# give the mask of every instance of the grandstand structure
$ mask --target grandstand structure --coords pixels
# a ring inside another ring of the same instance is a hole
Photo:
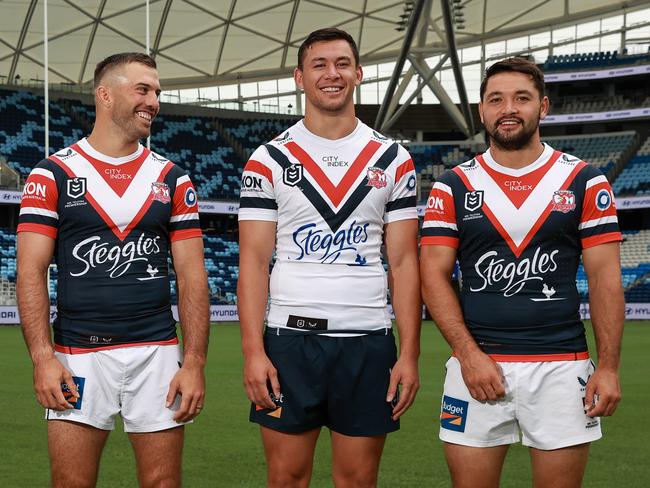
[[[163,89],[161,112],[152,125],[151,148],[180,165],[191,175],[198,192],[212,305],[234,305],[239,269],[236,218],[240,176],[245,162],[256,147],[279,134],[301,117],[303,100],[290,78],[298,45],[310,30],[325,25],[338,25],[358,37],[366,78],[356,94],[358,118],[402,142],[409,150],[416,165],[420,203],[425,201],[432,184],[441,173],[485,150],[485,136],[478,123],[477,108],[479,75],[489,63],[511,55],[531,56],[545,71],[552,112],[542,126],[542,139],[554,147],[575,155],[598,167],[613,185],[625,238],[622,248],[623,281],[628,301],[650,304],[650,10],[645,1],[541,1],[532,6],[512,6],[505,2],[463,1],[315,1],[257,2],[148,1],[152,35],[148,43],[134,20],[144,20],[144,6],[132,7],[128,1],[67,2],[50,6],[49,84],[43,84],[43,40],[36,35],[44,20],[37,0],[0,7],[24,22],[10,27],[8,15],[0,16],[0,176],[0,307],[15,307],[15,231],[21,187],[31,168],[47,154],[76,141],[91,132],[94,115],[91,80],[94,63],[113,51],[149,49],[158,61]],[[588,301],[586,277],[580,268],[577,284],[584,301]],[[51,267],[50,296],[56,302],[56,269]]]

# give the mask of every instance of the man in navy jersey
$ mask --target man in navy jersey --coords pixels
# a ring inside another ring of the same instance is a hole
[[[143,53],[124,53],[111,56],[98,64],[94,75],[96,119],[91,135],[41,161],[30,174],[23,193],[18,229],[18,267],[17,296],[24,337],[34,366],[34,386],[38,401],[47,411],[52,487],[95,486],[101,453],[115,419],[120,413],[135,453],[140,486],[181,486],[181,458],[185,425],[201,412],[204,399],[204,373],[208,336],[208,293],[196,192],[187,174],[172,162],[140,145],[139,141],[148,136],[159,107],[160,86],[155,61]],[[58,266],[57,317],[54,323],[54,342],[50,337],[47,271],[53,255]],[[168,256],[171,251],[176,274],[183,345],[181,352],[171,309]]]
[[[549,105],[541,70],[525,59],[511,58],[490,66],[481,85],[479,112],[490,140],[489,151],[444,173],[435,183],[428,201],[422,230],[421,273],[424,299],[435,321],[451,347],[441,407],[440,433],[454,487],[497,487],[508,446],[523,437],[523,444],[530,447],[534,486],[580,487],[587,461],[590,442],[601,438],[599,417],[612,415],[620,399],[619,355],[624,316],[624,301],[620,275],[620,238],[612,189],[602,172],[573,156],[556,150],[540,141],[539,121],[547,115]],[[574,281],[581,256],[588,279],[591,315],[597,344],[598,368],[589,359],[584,328],[578,313],[580,299]],[[461,274],[460,302],[448,281],[457,259]]]
[[[240,275],[238,290],[246,393],[252,402],[250,420],[260,424],[268,470],[268,487],[309,486],[315,446],[323,425],[331,431],[334,485],[339,486],[375,486],[386,434],[399,428],[398,418],[410,407],[418,387],[419,328],[421,312],[417,257],[416,175],[412,159],[401,146],[369,128],[355,117],[353,94],[362,77],[357,48],[350,34],[331,28],[312,32],[299,49],[295,80],[306,96],[305,118],[253,153],[243,172],[240,210]],[[399,359],[386,304],[388,285],[380,257],[383,239],[393,279],[392,297],[400,338]],[[276,257],[269,283],[269,264],[275,248]],[[263,334],[269,291],[270,306]]]

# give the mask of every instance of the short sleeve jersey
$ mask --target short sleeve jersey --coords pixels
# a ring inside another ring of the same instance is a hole
[[[187,174],[173,163],[141,146],[132,155],[121,158],[111,158],[96,151],[84,139],[40,162],[32,171],[24,187],[19,220],[18,231],[40,233],[56,240],[55,256],[58,272],[57,295],[57,317],[54,323],[54,338],[57,349],[66,352],[74,352],[139,344],[176,343],[176,325],[171,312],[168,261],[170,242],[201,236],[196,192]]]
[[[267,319],[269,327],[289,328],[318,331],[335,330],[373,330],[392,326],[386,305],[387,293],[386,274],[381,262],[381,250],[384,225],[404,219],[417,219],[416,200],[416,178],[413,162],[404,148],[358,121],[355,130],[343,139],[330,140],[311,134],[300,121],[274,140],[258,148],[252,155],[243,171],[239,219],[277,222],[276,259],[270,279],[270,307]]]
[[[422,230],[421,245],[442,245],[456,248],[461,275],[461,304],[467,326],[480,347],[487,353],[509,356],[509,360],[517,360],[518,354],[543,360],[548,354],[569,357],[587,352],[584,328],[579,316],[580,299],[576,286],[576,275],[582,249],[621,240],[612,190],[606,178],[599,170],[575,157],[555,150],[546,144],[543,153],[532,165],[516,170],[499,165],[492,157],[489,151],[446,172],[435,182],[428,200]]]

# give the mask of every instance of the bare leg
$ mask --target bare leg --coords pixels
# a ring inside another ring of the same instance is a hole
[[[505,458],[509,445],[482,448],[465,446],[444,442],[444,449],[454,488],[498,488]]]
[[[313,464],[313,459],[316,442],[320,433],[320,428],[297,434],[290,434],[277,431],[261,426],[261,432],[267,465],[267,487],[272,488],[307,488],[311,479]]]
[[[347,436],[333,431],[331,435],[332,445],[332,458],[333,466],[332,475],[336,488],[376,488],[380,460],[385,442],[387,436],[360,437]]]
[[[51,470],[51,480],[53,488],[91,488],[96,486],[101,454],[110,431],[100,429],[87,425],[70,421],[50,420],[48,424],[48,442]]]
[[[184,435],[184,427],[180,426],[170,429],[148,433],[129,433],[129,438],[135,453],[138,480],[141,488],[177,488],[181,486],[181,476],[182,454]]]
[[[534,488],[580,488],[587,463],[590,444],[587,443],[574,446],[552,450],[542,450],[531,448],[530,453],[532,462],[533,484]]]

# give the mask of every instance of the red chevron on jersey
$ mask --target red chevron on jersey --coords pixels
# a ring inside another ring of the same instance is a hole
[[[94,166],[97,171],[118,196],[122,197],[135,176],[150,153],[149,149],[144,149],[140,155],[131,161],[117,165],[105,162],[95,158],[88,154],[77,144],[73,144],[71,148],[82,156]]]
[[[141,163],[138,171],[122,195],[118,194],[96,167],[79,152],[66,157],[65,161],[54,155],[49,159],[62,168],[70,178],[84,178],[86,182],[82,193],[95,210],[118,238],[123,241],[148,211],[154,199],[152,195],[152,181],[162,182],[174,163],[168,162],[164,165],[149,158],[150,151],[144,147],[143,154],[147,164]]]
[[[529,191],[528,195],[518,207],[501,184],[493,178],[491,173],[485,169],[487,165],[482,156],[476,156],[480,164],[469,166],[458,165],[453,171],[461,178],[468,190],[473,191],[479,190],[483,192],[483,198],[482,209],[493,225],[505,240],[515,256],[519,257],[531,240],[548,217],[553,208],[553,198],[556,190],[566,190],[577,174],[586,164],[581,161],[576,164],[554,164],[562,153],[554,151],[547,162],[530,173],[541,171],[536,175],[539,179]],[[504,181],[505,174],[498,179]]]
[[[370,140],[358,155],[355,160],[337,186],[333,184],[314,160],[299,145],[292,141],[285,144],[285,146],[290,152],[305,168],[314,179],[329,198],[336,208],[341,202],[361,173],[366,167],[368,162],[381,146],[379,142],[374,140]]]

